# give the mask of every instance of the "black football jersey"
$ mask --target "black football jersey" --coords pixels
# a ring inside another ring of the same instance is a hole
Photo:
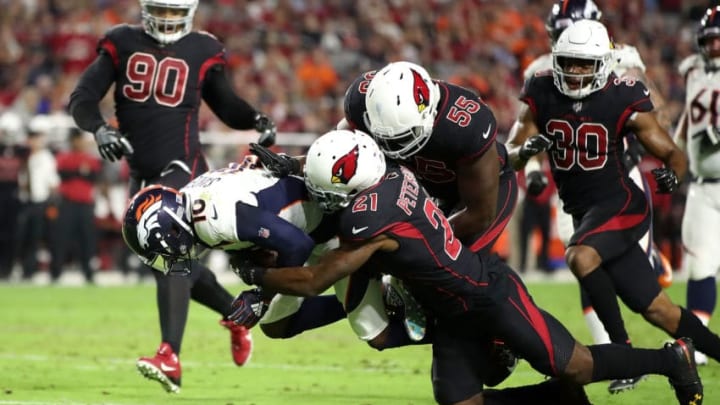
[[[458,191],[456,170],[458,162],[473,159],[481,155],[491,147],[497,148],[500,158],[498,173],[508,164],[504,145],[496,141],[496,120],[490,108],[474,93],[466,88],[437,80],[440,90],[440,98],[437,115],[432,134],[429,141],[419,152],[403,163],[412,169],[431,196],[443,200],[444,205],[452,206],[458,203],[460,199]],[[362,117],[366,111],[365,98],[368,85],[376,71],[370,71],[362,74],[353,82],[345,93],[345,118],[354,125],[356,129],[369,133]]]
[[[525,85],[519,98],[528,104],[535,116],[535,123],[540,131],[554,141],[549,151],[550,161],[554,179],[567,213],[583,213],[591,206],[604,199],[628,194],[629,187],[638,187],[629,178],[623,163],[624,144],[623,139],[630,133],[624,126],[634,112],[647,112],[653,109],[648,90],[641,82],[628,78],[619,78],[612,73],[605,87],[579,100],[567,97],[555,87],[552,73],[542,73],[530,78]]]
[[[131,166],[143,174],[157,174],[170,161],[175,159],[184,160],[200,153],[198,114],[202,99],[202,89],[206,73],[213,65],[226,63],[224,47],[216,38],[209,34],[200,32],[192,32],[172,44],[162,46],[144,32],[141,26],[119,25],[109,30],[99,43],[97,52],[103,52],[110,56],[114,64],[116,76],[114,94],[115,107],[120,131],[132,139],[135,154],[129,158]]]
[[[382,233],[398,241],[399,249],[393,252],[375,252],[371,262],[380,263],[381,270],[402,279],[422,305],[440,316],[454,316],[473,311],[482,311],[506,296],[506,289],[498,280],[505,279],[492,273],[504,271],[504,266],[487,266],[481,258],[465,247],[454,235],[447,219],[419,184],[417,179],[409,169],[389,161],[388,168],[382,181],[375,186],[361,192],[339,216],[339,237],[344,240],[358,241],[370,239]]]

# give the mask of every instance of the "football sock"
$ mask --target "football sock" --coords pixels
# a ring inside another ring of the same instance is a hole
[[[220,314],[225,317],[231,313],[231,306],[234,298],[217,280],[215,274],[204,265],[200,263],[193,263],[192,271],[190,276],[193,280],[192,286],[190,291],[192,299]]]
[[[563,381],[556,378],[554,378],[538,384],[497,390],[493,389],[487,389],[483,391],[484,405],[527,405],[532,398],[532,404],[539,405],[591,405],[582,386]]]
[[[604,326],[598,317],[596,313],[592,307],[584,308],[584,317],[587,326],[590,331],[594,344],[606,344],[611,342],[610,338],[605,329]]]
[[[687,298],[687,308],[694,313],[699,312],[707,314],[712,314],[715,308],[717,296],[716,277],[708,277],[701,280],[688,280],[686,296]]]
[[[346,314],[342,304],[340,303],[335,295],[322,295],[324,296],[309,297],[305,299],[299,309],[290,319],[287,328],[287,337],[292,337],[305,331],[331,324],[346,317]]]
[[[581,286],[580,291],[580,298],[584,316],[587,325],[593,339],[593,344],[603,344],[610,343],[610,338],[604,326],[598,317],[585,290]]]
[[[604,380],[630,378],[648,374],[659,374],[666,375],[672,371],[675,361],[671,352],[665,349],[642,349],[632,348],[626,345],[610,344],[598,345],[588,346],[593,358],[593,373],[592,378],[593,382]]]
[[[629,338],[625,328],[618,303],[614,286],[610,277],[602,268],[597,268],[589,274],[580,279],[580,284],[587,293],[591,300],[594,309],[609,335],[612,342],[620,344],[629,342]]]
[[[720,361],[720,338],[706,327],[702,323],[696,316],[686,309],[681,307],[681,315],[677,331],[672,336],[676,338],[683,337],[688,337],[692,339],[693,343],[697,350],[716,360]]]
[[[157,290],[156,294],[158,310],[160,320],[161,334],[162,341],[168,343],[176,354],[179,355],[185,326],[187,320],[190,298],[190,279],[183,275],[170,274],[166,275],[156,271],[153,271],[156,281]]]

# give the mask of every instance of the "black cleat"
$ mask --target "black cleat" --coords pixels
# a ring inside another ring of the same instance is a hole
[[[612,380],[608,386],[608,390],[610,394],[617,394],[626,391],[634,389],[637,385],[641,381],[646,377],[644,376],[640,376],[634,378],[620,379]]]
[[[676,367],[669,377],[669,381],[674,390],[680,405],[702,405],[704,397],[702,383],[698,374],[694,356],[695,352],[694,346],[690,338],[680,338],[673,342],[664,344],[666,349],[671,350],[677,362]]]

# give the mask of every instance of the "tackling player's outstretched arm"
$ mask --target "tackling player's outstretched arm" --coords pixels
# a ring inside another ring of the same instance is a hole
[[[491,225],[496,216],[499,185],[499,158],[496,145],[491,145],[484,154],[474,160],[458,162],[456,171],[457,175],[457,184],[460,197],[466,208],[449,218],[451,225],[456,236],[461,239],[465,236],[473,235],[485,230]]]
[[[655,116],[652,112],[637,112],[627,121],[626,126],[634,132],[639,140],[648,152],[664,162],[665,166],[673,170],[678,179],[682,179],[685,175],[687,170],[687,158],[684,152],[675,144],[670,136],[664,128],[660,126]]]
[[[337,281],[351,274],[361,268],[377,250],[392,251],[398,249],[398,243],[384,235],[379,235],[371,239],[359,243],[343,241],[340,246],[324,255],[316,265],[300,267],[270,268],[266,269],[257,267],[246,270],[245,274],[241,276],[245,283],[259,286],[268,291],[289,295],[304,296],[313,296],[321,294]]]

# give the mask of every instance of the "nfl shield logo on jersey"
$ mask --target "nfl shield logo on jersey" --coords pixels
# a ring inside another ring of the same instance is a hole
[[[269,229],[262,227],[261,227],[258,232],[258,236],[265,239],[269,238],[270,234],[270,233]]]
[[[581,109],[582,111],[583,103],[580,101],[576,101],[572,106],[572,107],[575,112],[579,112]]]

